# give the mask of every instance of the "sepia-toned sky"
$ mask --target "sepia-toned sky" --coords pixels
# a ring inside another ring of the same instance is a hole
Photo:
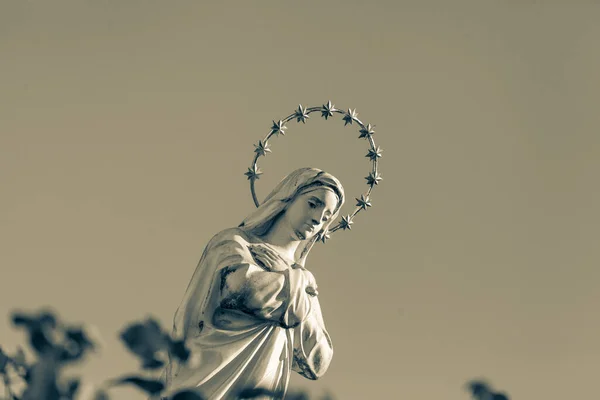
[[[299,1],[127,1],[4,1],[0,6],[0,269],[0,345],[9,352],[25,341],[25,335],[11,326],[9,316],[13,309],[35,310],[50,305],[65,321],[92,323],[105,340],[102,353],[87,358],[80,371],[89,384],[138,370],[138,363],[119,341],[118,332],[129,322],[154,315],[167,329],[206,243],[218,230],[237,225],[254,207],[245,175],[253,156],[253,145],[267,134],[272,122],[303,106],[319,106],[330,100],[340,109],[355,108],[361,121],[375,125],[375,141],[384,149],[380,167],[383,179],[372,195],[373,207],[357,216],[351,231],[337,232],[326,245],[316,245],[307,261],[319,284],[321,305],[336,350],[329,372],[317,383],[294,375],[290,387],[304,387],[319,395],[328,390],[340,399],[468,400],[463,384],[481,376],[519,400],[594,398],[600,362],[600,112],[600,3],[591,1]],[[286,135],[271,141],[272,152],[259,164],[264,173],[256,186],[261,200],[285,174],[303,165],[325,169],[343,181],[349,199],[343,213],[353,211],[355,198],[366,190],[367,146],[355,125],[345,127],[339,115],[327,122],[315,112],[304,126],[291,120]],[[113,390],[113,400],[143,400],[140,392],[130,387]]]

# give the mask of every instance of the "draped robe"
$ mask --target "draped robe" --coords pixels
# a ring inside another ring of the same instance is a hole
[[[163,374],[168,395],[184,388],[194,390],[209,400],[232,399],[243,388],[264,388],[285,394],[292,370],[309,379],[317,379],[323,375],[331,362],[333,351],[331,339],[324,325],[314,276],[302,266],[287,261],[275,269],[268,268],[257,255],[263,250],[274,251],[272,247],[240,228],[232,228],[223,231],[213,237],[206,247],[174,318],[173,337],[184,340],[191,353],[190,360],[186,366],[172,357]]]

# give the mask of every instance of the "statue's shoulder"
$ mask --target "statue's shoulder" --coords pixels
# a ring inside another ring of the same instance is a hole
[[[225,229],[219,232],[211,239],[209,243],[209,247],[220,244],[220,243],[229,242],[229,243],[234,242],[243,246],[246,246],[251,240],[250,236],[243,230],[237,227]]]
[[[240,228],[227,228],[214,235],[205,248],[203,257],[216,257],[220,258],[233,257],[241,257],[240,261],[243,260],[250,260],[252,256],[250,252],[250,244],[253,238]]]

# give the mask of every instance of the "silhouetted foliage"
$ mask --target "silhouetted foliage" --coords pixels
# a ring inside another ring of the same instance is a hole
[[[262,396],[268,396],[274,399],[278,400],[283,398],[283,394],[272,391],[267,389],[261,388],[249,388],[240,391],[236,397],[240,400],[253,399]]]
[[[63,378],[61,374],[63,367],[84,359],[87,353],[97,348],[99,339],[93,335],[93,331],[83,326],[72,326],[64,324],[49,310],[43,310],[37,313],[14,312],[11,319],[16,327],[24,330],[28,338],[28,342],[36,357],[36,361],[28,362],[23,349],[19,347],[14,354],[8,354],[0,346],[0,373],[7,393],[1,400],[110,400],[109,389],[116,386],[130,385],[153,397],[171,400],[204,400],[201,394],[191,390],[181,390],[168,398],[164,397],[165,386],[161,380],[141,376],[131,375],[110,379],[100,385],[83,399],[80,378]],[[184,364],[188,361],[190,354],[183,341],[174,340],[153,317],[146,320],[129,324],[121,331],[119,336],[127,349],[140,360],[142,370],[155,370],[163,367],[167,361],[169,353]],[[488,383],[481,381],[468,382],[468,388],[474,400],[510,400],[507,394],[493,391]],[[236,400],[249,399],[266,396],[274,399],[283,400],[283,395],[263,388],[249,388],[241,391],[235,396]],[[285,396],[285,400],[309,400],[307,393],[290,391]],[[23,393],[17,393],[12,389],[15,378],[25,384]],[[333,400],[333,396],[328,394],[321,400]]]
[[[510,400],[507,394],[494,391],[489,384],[483,381],[479,380],[474,380],[467,384],[469,390],[471,394],[475,400]]]
[[[146,393],[150,395],[155,396],[161,394],[165,387],[164,386],[163,382],[153,379],[148,379],[135,376],[121,378],[113,382],[113,386],[124,384],[131,384],[137,387]]]
[[[179,392],[173,396],[171,400],[204,400],[204,398],[198,394],[195,393],[190,391],[185,390]]]

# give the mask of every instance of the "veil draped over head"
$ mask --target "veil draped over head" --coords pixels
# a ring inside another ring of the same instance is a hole
[[[337,217],[344,202],[344,190],[339,180],[331,174],[315,168],[306,167],[298,169],[289,174],[276,186],[259,207],[247,216],[239,226],[243,230],[257,236],[267,233],[275,221],[286,209],[289,204],[299,195],[323,186],[334,191],[338,198],[338,202],[330,218],[320,231],[311,238],[303,241],[298,247],[295,256],[295,262],[303,266],[307,256],[314,244],[328,228]]]
[[[339,180],[332,175],[316,168],[300,168],[287,175],[272,191],[258,208],[248,215],[238,227],[232,229],[238,229],[256,236],[260,236],[268,231],[276,219],[299,194],[321,187],[326,187],[334,191],[338,197],[338,203],[331,217],[321,230],[311,238],[303,241],[299,246],[295,254],[295,262],[303,266],[307,256],[314,244],[336,218],[344,202],[344,190]],[[173,337],[187,337],[191,329],[195,329],[204,314],[208,300],[211,294],[216,268],[223,253],[227,251],[227,247],[222,245],[224,238],[231,234],[232,227],[215,235],[206,246],[196,269],[193,274],[181,303],[175,314],[173,328]]]

